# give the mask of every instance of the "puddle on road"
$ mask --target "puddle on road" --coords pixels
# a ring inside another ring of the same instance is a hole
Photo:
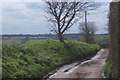
[[[80,65],[80,62],[78,60],[77,62],[67,65],[64,66],[59,69],[53,74],[48,78],[51,78],[56,75],[61,74],[66,74],[70,72],[74,69],[79,65]]]

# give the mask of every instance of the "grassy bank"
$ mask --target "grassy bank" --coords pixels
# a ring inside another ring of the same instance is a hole
[[[115,69],[113,69],[114,67],[108,59],[107,58],[106,63],[104,67],[104,73],[106,78],[108,78],[112,80],[120,80],[118,78],[120,77],[117,77],[117,74],[119,73],[115,73],[113,70]]]
[[[81,60],[94,55],[96,54],[96,52],[101,48],[97,45],[92,45],[75,41],[65,41],[65,43],[60,43],[59,41],[55,40],[43,40],[43,41],[31,43],[21,44],[3,44],[2,49],[3,56],[2,58],[3,64],[2,68],[3,72],[3,78],[40,78],[44,76],[46,74],[51,70],[63,64],[70,63],[77,60]]]
[[[104,73],[106,78],[111,78],[111,70],[112,64],[108,61],[106,61],[106,63],[104,67]]]

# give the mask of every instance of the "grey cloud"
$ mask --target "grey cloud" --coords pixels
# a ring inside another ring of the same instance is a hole
[[[48,15],[44,12],[45,9],[44,2],[26,2],[28,3],[24,2],[25,3],[21,2],[16,2],[18,3],[12,2],[14,3],[4,3],[2,7],[3,7],[3,12],[2,10],[3,14],[2,16],[3,18],[2,17],[3,25],[3,33],[34,33],[32,34],[39,33],[37,34],[44,33],[49,33],[49,24],[44,16],[44,15]],[[107,26],[105,25],[107,21],[108,20],[104,20],[106,19],[106,15],[108,14],[104,13],[103,15],[103,13],[107,8],[108,10],[108,5],[104,4],[106,5],[101,6],[98,10],[94,11],[95,14],[92,13],[92,12],[89,14],[93,14],[88,17],[89,20],[94,21],[95,21],[95,22],[99,28],[101,25],[103,28]],[[69,29],[67,33],[76,33],[80,32],[78,30],[78,24],[74,25],[70,30]],[[81,20],[80,18],[80,21],[84,21],[83,17]]]

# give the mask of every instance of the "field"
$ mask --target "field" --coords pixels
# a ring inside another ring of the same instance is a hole
[[[2,43],[4,44],[8,44],[23,43],[31,43],[38,42],[44,40],[57,40],[55,35],[48,34],[44,34],[42,35],[3,35],[2,38]],[[104,48],[110,46],[108,45],[109,43],[109,35],[107,34],[96,34],[95,39],[96,44],[97,44]],[[84,39],[82,35],[78,34],[65,34],[64,36],[66,40],[69,40],[80,41],[84,42]]]
[[[29,40],[25,42],[28,43],[38,43],[44,40]]]
[[[96,41],[96,45],[97,44],[104,48],[108,48],[109,46],[109,35],[96,35],[95,37]]]
[[[4,37],[3,35],[2,39],[2,43],[5,44],[12,44],[21,43],[25,43],[29,41],[32,41],[33,43],[33,41],[46,40],[49,38],[47,37],[33,37],[29,36],[31,37],[21,36],[16,36],[18,37],[14,36],[16,37],[10,36]]]
[[[98,45],[90,44],[92,45],[85,43],[76,41],[66,40],[65,43],[61,43],[57,40],[44,40],[40,41],[31,41],[27,43],[21,44],[3,44],[2,49],[3,50],[2,55],[3,53],[2,60],[2,72],[3,70],[2,77],[5,78],[41,78],[45,75],[50,71],[62,65],[74,62],[75,61],[86,59],[86,58],[91,57],[96,54],[97,51],[101,49],[100,48]]]

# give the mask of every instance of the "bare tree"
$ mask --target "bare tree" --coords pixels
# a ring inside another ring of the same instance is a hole
[[[64,32],[70,28],[82,17],[81,12],[85,9],[95,8],[94,5],[94,3],[90,2],[83,2],[83,0],[80,1],[82,2],[46,2],[47,6],[47,10],[46,11],[49,15],[48,17],[47,15],[48,21],[50,21],[52,24],[52,30],[50,31],[53,31],[57,34],[58,38],[61,42],[64,42],[64,40],[63,36]]]
[[[95,43],[95,38],[94,40],[95,34],[96,30],[97,32],[97,28],[94,23],[95,22],[87,22],[87,23],[87,27],[85,22],[81,22],[83,23],[80,23],[79,30],[80,30],[84,37],[85,41],[86,42],[92,44],[90,43]]]

